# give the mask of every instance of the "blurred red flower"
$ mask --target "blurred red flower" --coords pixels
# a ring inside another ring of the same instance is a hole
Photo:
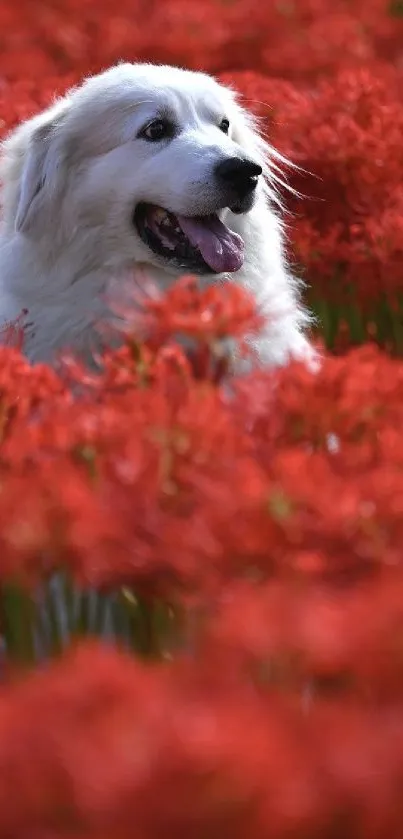
[[[402,350],[403,10],[401,0],[285,0],[265,4],[250,0],[168,0],[122,0],[115,9],[108,0],[24,0],[0,5],[0,134],[39,110],[83,76],[120,59],[169,62],[211,71],[238,90],[245,105],[256,113],[269,140],[300,168],[284,167],[286,180],[306,198],[285,194],[291,262],[305,279],[327,343],[341,354],[325,354],[317,375],[296,363],[283,370],[231,377],[230,346],[260,327],[251,299],[234,285],[204,290],[186,277],[163,296],[154,289],[131,301],[132,316],[120,350],[105,352],[97,375],[67,357],[59,372],[24,361],[21,321],[4,325],[0,337],[0,629],[2,635],[0,714],[0,837],[7,839],[129,839],[229,837],[236,839],[400,839],[402,834],[403,730],[403,445],[403,364],[370,344],[352,350],[348,345],[369,339],[395,352]],[[133,651],[130,655],[93,642],[75,646],[73,635],[104,634]],[[60,649],[60,635],[71,649],[60,661],[35,666],[35,659]],[[61,595],[52,601],[51,587],[62,570]],[[34,673],[23,675],[16,662],[34,662]],[[135,651],[159,659],[152,665],[135,658]],[[59,633],[62,613],[68,625]]]

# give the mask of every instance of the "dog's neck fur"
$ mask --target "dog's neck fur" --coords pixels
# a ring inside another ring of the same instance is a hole
[[[46,253],[31,240],[20,234],[14,234],[8,241],[4,239],[0,246],[1,298],[1,315],[11,321],[18,317],[23,310],[27,313],[24,317],[25,328],[24,350],[31,361],[51,361],[56,353],[63,348],[74,348],[86,356],[98,347],[94,329],[95,322],[107,318],[107,307],[104,299],[107,289],[107,273],[95,267],[82,267],[72,276],[68,267],[74,264],[74,260],[56,259],[53,254]]]

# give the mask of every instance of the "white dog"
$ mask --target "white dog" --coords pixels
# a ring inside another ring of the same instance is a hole
[[[98,323],[113,318],[106,302],[137,267],[163,288],[182,273],[198,274],[206,283],[232,279],[252,290],[267,323],[257,343],[258,359],[265,364],[282,364],[290,357],[310,359],[313,352],[303,330],[310,319],[299,304],[296,286],[285,265],[278,200],[275,187],[282,158],[260,138],[254,122],[237,101],[235,94],[207,75],[171,67],[123,63],[85,81],[44,112],[19,126],[3,143],[0,165],[2,216],[0,243],[0,321],[13,320],[25,309],[25,351],[30,361],[52,361],[62,348],[72,349],[88,358],[99,347]]]

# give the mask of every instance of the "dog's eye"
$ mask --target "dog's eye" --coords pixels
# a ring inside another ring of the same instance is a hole
[[[150,123],[140,132],[140,136],[149,141],[154,142],[162,140],[172,136],[172,126],[167,120],[157,119]]]
[[[230,124],[228,119],[224,118],[221,122],[219,128],[220,126],[220,129],[223,133],[228,134]]]

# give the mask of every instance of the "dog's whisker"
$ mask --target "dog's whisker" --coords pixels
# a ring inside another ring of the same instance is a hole
[[[259,105],[264,107],[273,112],[274,108],[270,103],[269,103],[262,100],[253,99],[248,97],[242,96],[243,100],[246,104],[251,105]],[[257,117],[255,118],[258,120],[261,118]]]
[[[280,186],[289,193],[295,197],[299,199],[305,198],[301,192],[297,190],[284,180],[274,173],[272,173],[271,176],[272,181]]]

